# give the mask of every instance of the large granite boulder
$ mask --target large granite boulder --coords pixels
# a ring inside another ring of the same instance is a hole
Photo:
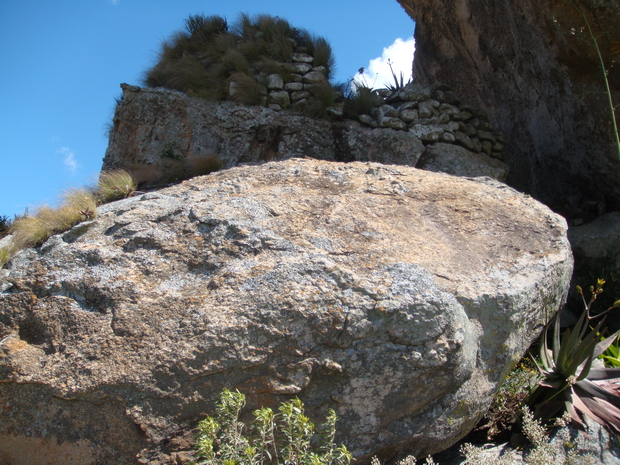
[[[533,196],[570,219],[589,221],[605,211],[620,210],[620,164],[612,130],[611,117],[604,80],[595,45],[588,31],[591,26],[607,71],[612,95],[616,104],[620,99],[620,67],[615,65],[620,57],[620,3],[616,1],[495,0],[397,0],[415,22],[415,41],[414,78],[421,84],[445,83],[472,105],[487,112],[493,125],[507,136],[508,142],[504,150],[504,160],[510,167],[509,184]]]
[[[40,249],[27,249],[12,258],[0,281],[0,458],[13,464],[133,464],[138,453],[144,463],[172,463],[201,416],[212,411],[215,397],[225,387],[247,393],[248,407],[273,406],[294,395],[304,400],[309,416],[319,421],[330,407],[339,415],[338,437],[363,463],[376,453],[384,460],[404,451],[420,456],[445,449],[467,433],[486,410],[497,386],[565,299],[572,268],[565,221],[537,201],[489,178],[467,179],[400,166],[293,159],[256,166],[237,167],[101,207],[99,217],[49,239]]]

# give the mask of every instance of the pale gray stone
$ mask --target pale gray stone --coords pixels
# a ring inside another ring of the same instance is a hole
[[[267,76],[267,88],[270,90],[282,90],[284,87],[284,83],[282,77],[278,74],[272,74]]]
[[[378,122],[380,127],[384,128],[388,128],[400,130],[407,130],[408,128],[407,124],[400,119],[396,117],[391,117],[385,116],[379,118]]]
[[[381,117],[390,117],[397,118],[400,116],[400,112],[397,109],[390,105],[384,104],[385,105],[381,105],[378,109],[378,116]]]
[[[363,114],[358,117],[359,121],[367,125],[377,127],[378,125],[376,121],[370,116],[368,115]]]
[[[427,146],[416,167],[427,170],[438,172],[443,172],[458,176],[475,177],[482,176],[486,176],[502,182],[506,180],[509,172],[509,167],[501,161],[492,158],[482,153],[475,153],[457,145],[440,142]]]
[[[293,102],[295,102],[299,101],[303,99],[308,99],[311,95],[311,93],[307,91],[295,91],[290,94],[290,97]]]
[[[400,117],[404,122],[409,123],[410,123],[415,120],[419,117],[417,110],[411,109],[405,109],[400,112]]]
[[[433,116],[438,116],[439,113],[433,107],[430,101],[426,100],[426,101],[419,102],[418,107],[418,111],[420,118],[429,118]]]
[[[431,92],[429,88],[425,87],[415,84],[409,84],[401,90],[393,97],[401,99],[405,101],[422,101],[427,99],[431,97]]]
[[[469,150],[474,150],[474,144],[470,138],[465,134],[457,130],[454,134],[456,138],[457,143],[462,146]]]
[[[460,110],[456,106],[445,103],[443,103],[439,106],[438,110],[439,108],[440,113],[449,115],[451,117],[455,119],[460,119]]]
[[[312,63],[314,59],[313,57],[307,54],[303,53],[293,53],[292,56],[292,60],[295,62],[312,64]]]
[[[289,91],[299,91],[303,90],[303,83],[301,82],[287,82],[284,86],[285,89]]]
[[[290,105],[290,97],[288,92],[283,90],[281,91],[269,92],[270,103],[274,103],[284,107]]]
[[[285,66],[287,70],[293,73],[301,75],[304,75],[309,72],[312,68],[313,67],[309,64],[305,63],[286,63]]]
[[[303,82],[307,84],[314,84],[326,81],[325,75],[322,72],[318,71],[312,71],[303,75]]]

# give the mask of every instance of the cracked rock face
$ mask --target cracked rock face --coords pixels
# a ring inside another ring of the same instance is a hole
[[[421,84],[443,83],[451,87],[471,104],[487,112],[493,125],[506,135],[508,142],[504,149],[504,161],[510,166],[509,185],[532,195],[566,217],[588,221],[607,211],[620,210],[620,166],[613,133],[605,85],[596,49],[588,31],[585,17],[591,27],[606,67],[614,102],[620,98],[620,66],[614,65],[620,58],[620,4],[616,1],[575,0],[571,1],[547,0],[397,0],[416,23],[415,30],[416,47],[413,76]]]
[[[213,413],[213,402],[222,388],[238,389],[247,395],[248,407],[275,406],[294,395],[304,401],[309,417],[319,423],[330,407],[339,415],[338,440],[364,461],[377,453],[383,460],[402,452],[424,455],[443,450],[469,431],[489,404],[497,384],[520,357],[564,299],[573,266],[564,220],[536,201],[490,179],[467,179],[400,166],[293,159],[256,166],[238,167],[100,207],[99,217],[47,241],[39,250],[27,249],[13,258],[0,281],[0,456],[12,463],[24,463],[19,451],[36,449],[40,455],[61,448],[65,464],[133,463],[137,454],[151,463],[171,457],[205,413]]]

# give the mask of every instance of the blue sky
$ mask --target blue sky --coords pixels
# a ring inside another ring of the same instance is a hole
[[[120,83],[140,85],[143,72],[155,61],[161,42],[183,27],[183,20],[191,14],[220,15],[233,22],[239,13],[269,14],[287,19],[293,26],[306,29],[329,40],[334,50],[337,65],[335,81],[343,82],[353,77],[362,66],[369,70],[366,82],[380,88],[389,78],[386,62],[388,58],[409,78],[411,69],[414,23],[395,0],[376,2],[361,0],[264,0],[193,1],[189,0],[0,0],[0,62],[3,70],[0,74],[0,150],[2,173],[0,184],[0,216],[19,214],[43,204],[54,205],[62,192],[72,187],[94,184],[107,146],[106,125],[112,119],[115,97],[120,95]]]

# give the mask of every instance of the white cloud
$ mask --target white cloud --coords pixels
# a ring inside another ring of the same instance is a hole
[[[406,39],[397,38],[392,45],[384,49],[381,57],[370,60],[362,75],[358,74],[354,80],[364,83],[373,88],[380,88],[384,87],[386,83],[394,84],[394,79],[392,74],[392,70],[400,82],[401,71],[405,83],[412,77],[412,66],[415,47],[415,42],[413,36]],[[391,70],[389,64],[393,65]]]
[[[111,2],[114,6],[115,5],[121,0],[108,0],[110,4]]]
[[[75,153],[71,151],[68,147],[61,147],[56,153],[63,155],[63,163],[68,170],[71,174],[75,174],[79,166],[75,157]]]

